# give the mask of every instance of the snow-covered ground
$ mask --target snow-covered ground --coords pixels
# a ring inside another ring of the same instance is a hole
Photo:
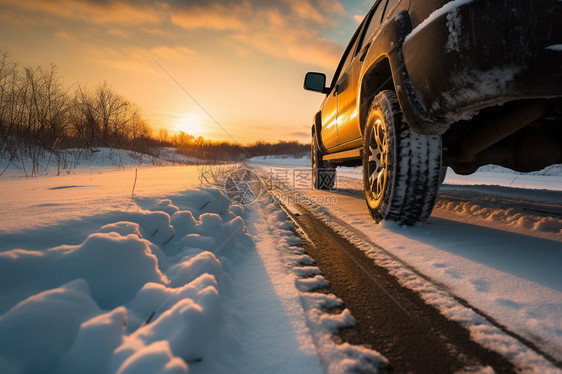
[[[214,185],[214,177],[232,172],[233,166],[135,166],[118,168],[103,161],[81,166],[66,174],[25,179],[13,174],[0,177],[0,373],[306,373],[372,371],[386,360],[375,351],[333,341],[331,333],[354,323],[353,317],[335,296],[313,291],[327,283],[312,260],[304,254],[281,208],[264,197],[246,206],[232,202],[220,184]],[[360,189],[360,170],[347,168],[339,171],[338,191],[329,193],[307,190],[308,158],[274,158],[251,160],[255,168],[284,182],[292,179],[295,189],[289,197],[306,200],[306,205],[376,259],[388,256],[387,263],[403,284],[417,290],[448,317],[467,324],[474,339],[502,353],[531,372],[558,372],[553,367],[455,304],[451,295],[464,299],[512,331],[528,339],[557,360],[562,360],[562,335],[561,220],[525,209],[538,202],[548,209],[561,209],[561,177],[555,169],[550,175],[518,176],[518,180],[537,184],[551,191],[465,185],[464,178],[450,173],[433,216],[426,224],[410,227],[373,223],[365,208]],[[483,170],[491,184],[513,186],[514,175]],[[378,253],[366,240],[376,243],[385,253]],[[419,272],[433,283],[415,278]]]
[[[7,157],[0,157],[0,178],[22,178],[34,176],[51,176],[65,174],[74,174],[78,172],[83,172],[87,168],[92,174],[99,171],[141,166],[153,165],[160,166],[179,164],[205,164],[203,160],[177,153],[175,148],[162,147],[154,149],[154,155],[102,147],[91,149],[68,149],[56,152],[44,151],[37,151],[34,157],[27,154],[18,155],[17,159],[11,160]]]
[[[120,168],[104,167],[103,162],[94,169],[91,165],[75,168],[71,174],[24,179],[4,176],[0,181],[2,200],[0,207],[0,373],[268,373],[339,373],[360,368],[371,371],[386,360],[375,351],[332,341],[331,334],[339,328],[352,325],[355,321],[346,308],[340,313],[326,313],[328,309],[342,306],[336,297],[313,291],[326,282],[310,258],[305,255],[279,206],[264,199],[246,206],[233,203],[219,186],[200,185],[201,180],[208,182],[210,167],[189,166]]]
[[[250,159],[250,163],[253,165],[263,165],[267,166],[278,165],[288,165],[293,166],[297,165],[302,166],[306,166],[310,165],[310,153],[302,155],[296,157],[291,155],[267,156],[263,156],[255,157]]]
[[[337,192],[314,191],[310,186],[310,180],[302,177],[307,168],[297,159],[292,167],[287,160],[266,165],[264,160],[259,160],[252,165],[270,177],[288,186],[291,191],[281,196],[288,202],[304,204],[333,228],[349,238],[369,256],[388,267],[403,284],[419,292],[427,302],[437,307],[444,315],[467,325],[474,340],[505,355],[518,365],[535,372],[558,371],[547,362],[538,360],[498,330],[485,331],[482,321],[454,301],[451,296],[461,298],[508,329],[533,343],[556,360],[562,361],[562,275],[560,268],[562,261],[562,175],[559,165],[538,173],[530,174],[513,173],[501,168],[486,168],[469,177],[459,176],[449,171],[432,217],[424,224],[419,224],[414,227],[403,227],[393,223],[375,224],[366,209],[362,193],[361,169],[357,168],[338,168]]]

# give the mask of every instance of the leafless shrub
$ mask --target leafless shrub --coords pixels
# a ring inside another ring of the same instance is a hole
[[[38,67],[20,67],[16,62],[12,61],[7,53],[0,52],[0,175],[11,165],[16,165],[28,176],[35,176],[44,173],[51,167],[56,165],[57,173],[76,165],[78,158],[94,152],[101,146],[143,152],[149,152],[158,141],[151,138],[151,129],[147,122],[143,119],[139,108],[129,102],[112,88],[107,81],[90,91],[85,86],[67,87],[55,66],[51,64],[48,68]]]

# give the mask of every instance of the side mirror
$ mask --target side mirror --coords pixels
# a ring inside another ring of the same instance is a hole
[[[312,72],[306,73],[304,84],[304,89],[311,91],[324,93],[328,93],[329,89],[326,86],[326,75],[322,73]]]

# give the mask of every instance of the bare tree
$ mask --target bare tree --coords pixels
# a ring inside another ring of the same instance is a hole
[[[101,125],[101,134],[104,139],[108,139],[110,134],[115,141],[116,140],[123,136],[127,121],[127,114],[129,103],[111,87],[107,81],[98,87],[95,93],[95,109]]]
[[[168,130],[164,128],[160,128],[158,134],[158,141],[162,143],[170,143],[171,141],[170,135]]]
[[[0,157],[9,152],[10,146],[10,139],[13,135],[13,127],[9,121],[10,99],[10,84],[13,79],[13,75],[15,74],[15,67],[13,63],[8,60],[8,53],[0,53]]]
[[[39,67],[20,67],[9,58],[8,54],[0,51],[0,176],[6,167],[6,163],[18,162],[26,174],[37,175],[40,171],[40,163],[43,168],[48,167],[51,160],[56,160],[59,172],[62,165],[70,164],[66,158],[72,152],[69,148],[88,148],[93,151],[100,146],[137,150],[146,153],[156,141],[152,137],[150,126],[142,117],[140,109],[129,102],[112,88],[109,83],[105,82],[92,91],[78,84],[75,88],[66,86],[55,65],[51,65],[47,68]],[[25,163],[32,162],[31,168]]]
[[[134,130],[132,135],[131,132],[136,125],[138,133],[141,120],[137,110],[126,100],[119,94],[106,82],[105,82],[93,91],[89,91],[86,87],[78,86],[74,97],[72,120],[76,129],[86,140],[92,146],[100,146],[125,147],[130,139],[135,137]]]
[[[129,139],[135,144],[142,139],[150,138],[152,135],[152,131],[150,127],[147,122],[143,119],[139,108],[133,106],[129,106],[130,112],[128,116],[129,118],[127,127],[129,131]]]
[[[25,84],[27,88],[28,97],[25,103],[27,115],[26,133],[33,138],[27,140],[34,145],[39,145],[48,148],[54,148],[57,142],[67,134],[68,122],[68,112],[69,106],[68,89],[65,89],[62,80],[58,74],[56,66],[52,65],[47,69],[40,67],[34,69],[30,68],[25,68]]]
[[[74,96],[71,114],[71,120],[76,130],[84,140],[87,145],[91,148],[99,145],[100,131],[99,123],[97,119],[97,113],[95,109],[95,101],[93,95],[88,92],[87,88],[79,85],[76,90]]]

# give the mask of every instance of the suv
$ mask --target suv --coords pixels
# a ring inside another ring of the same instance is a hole
[[[459,174],[469,175],[485,164],[496,164],[522,172],[534,171],[562,161],[562,0],[377,0],[351,39],[337,68],[330,86],[326,88],[326,74],[307,73],[303,88],[325,94],[320,110],[313,118],[311,152],[314,186],[319,189],[333,189],[336,166],[362,166],[365,197],[370,212],[377,222],[387,219],[410,225],[427,219],[431,213],[447,166]]]

